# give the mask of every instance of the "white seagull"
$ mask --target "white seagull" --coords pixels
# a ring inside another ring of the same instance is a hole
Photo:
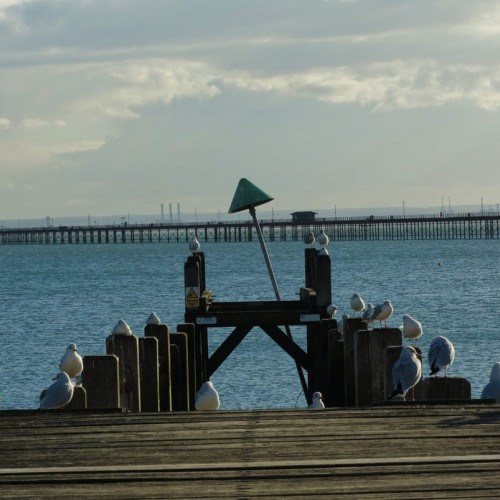
[[[149,316],[146,322],[147,325],[160,325],[161,323],[160,319],[154,311],[149,315]]]
[[[481,395],[481,399],[495,399],[496,403],[500,403],[500,362],[496,362],[492,367],[490,377],[490,381],[484,388]]]
[[[313,233],[310,231],[306,236],[304,240],[304,243],[308,245],[313,245],[315,241],[315,237]]]
[[[389,396],[389,400],[399,395],[400,398],[404,398],[407,392],[417,384],[421,377],[422,373],[422,366],[420,361],[417,356],[417,353],[414,347],[410,346],[406,346],[402,350],[399,358],[394,365],[392,371],[393,393]]]
[[[78,352],[77,347],[75,343],[70,343],[67,348],[65,353],[62,357],[59,366],[61,372],[66,372],[71,379],[75,378],[82,373],[83,369],[83,362],[82,358]]]
[[[383,320],[386,327],[386,320],[392,315],[393,311],[393,307],[389,299],[382,304],[380,304],[374,307],[372,318],[374,320],[378,320],[381,326]]]
[[[373,318],[374,307],[372,303],[367,303],[366,308],[361,317],[362,321],[368,323],[366,324],[373,323],[375,320]]]
[[[351,308],[356,312],[360,313],[364,311],[365,309],[365,303],[364,301],[359,294],[355,293],[354,293],[351,298],[350,300]]]
[[[332,317],[335,315],[338,309],[338,307],[332,304],[328,306],[327,305],[326,311],[329,316]]]
[[[189,243],[189,249],[193,254],[200,248],[200,244],[199,241],[196,236],[193,236]]]
[[[326,247],[329,243],[329,238],[324,232],[324,230],[320,230],[320,231],[316,238],[318,242],[322,247]]]
[[[408,314],[403,314],[403,327],[402,329],[403,337],[416,340],[422,336],[423,332],[422,324],[416,320]]]
[[[132,335],[132,331],[128,324],[124,321],[125,320],[120,319],[113,329],[112,333],[116,335],[128,335],[126,336]]]
[[[44,397],[40,402],[40,409],[55,409],[63,407],[70,402],[73,396],[74,388],[72,383],[67,373],[65,372],[60,372],[54,379],[55,381],[47,390]]]
[[[195,400],[195,409],[199,411],[208,410],[218,410],[220,404],[219,395],[211,381],[206,381],[200,388],[196,395]]]
[[[446,338],[442,336],[437,336],[430,343],[428,354],[428,360],[431,371],[430,375],[437,375],[437,372],[444,369],[444,375],[446,378],[448,367],[453,363],[455,356],[455,350],[453,344]]]
[[[322,396],[321,392],[314,392],[312,396],[312,404],[309,405],[308,408],[317,410],[319,409],[323,409],[326,407],[325,406],[322,400]]]

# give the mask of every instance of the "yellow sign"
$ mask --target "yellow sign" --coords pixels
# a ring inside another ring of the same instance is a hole
[[[186,308],[198,308],[199,306],[199,288],[197,287],[186,287],[185,291],[186,293],[186,301],[185,299]]]

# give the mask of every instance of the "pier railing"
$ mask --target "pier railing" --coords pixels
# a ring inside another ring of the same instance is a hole
[[[260,223],[264,237],[268,241],[302,241],[309,232],[318,233],[321,229],[334,241],[377,240],[484,239],[500,239],[500,212],[480,212],[455,214],[448,213],[405,215],[373,215],[350,217],[317,218],[312,220],[274,219],[261,219]],[[245,242],[256,241],[257,236],[252,220],[231,221],[185,222],[164,222],[145,224],[114,224],[98,225],[0,228],[0,244],[68,244],[141,243],[185,243],[195,236],[202,242]]]

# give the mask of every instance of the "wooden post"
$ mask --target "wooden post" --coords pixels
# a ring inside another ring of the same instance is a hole
[[[179,406],[176,408],[174,403],[174,410],[183,411],[188,411],[191,409],[190,404],[191,399],[189,390],[190,386],[189,375],[189,365],[188,342],[187,334],[174,332],[170,334],[171,345],[175,345],[178,350],[178,365],[177,369],[179,390],[177,394],[173,393],[173,398]]]
[[[170,378],[171,390],[172,411],[180,411],[186,408],[183,404],[182,393],[181,387],[183,387],[183,383],[181,381],[180,362],[179,349],[176,344],[170,343],[170,350],[171,374]]]
[[[356,406],[366,406],[372,403],[372,361],[370,347],[372,332],[367,330],[357,330],[354,335],[354,354],[355,376],[355,402]]]
[[[188,354],[188,361],[187,368],[188,366],[189,408],[194,409],[195,396],[202,383],[201,381],[200,344],[200,338],[196,334],[195,325],[191,323],[177,324],[177,332],[186,334]]]
[[[87,394],[87,408],[90,409],[120,408],[119,358],[115,355],[98,355],[96,356],[84,356],[83,360],[82,385],[85,389]]]
[[[151,324],[145,326],[145,336],[157,338],[158,344],[159,383],[159,395],[160,411],[172,411],[172,398],[171,375],[171,355],[169,329],[168,325],[159,325]]]
[[[147,337],[139,337],[139,356],[140,372],[141,394],[141,412],[156,412],[160,411],[159,396],[159,374],[158,351],[158,340],[154,337],[151,336]]]
[[[324,400],[327,400],[327,396],[331,383],[331,373],[332,365],[330,356],[329,341],[330,336],[329,332],[337,328],[337,321],[333,319],[325,319],[320,321],[319,334],[319,348],[316,360],[312,361],[316,371],[316,385],[313,387],[309,386],[311,392],[319,391],[322,393]]]
[[[200,267],[200,262],[198,257],[194,256],[189,256],[184,266],[185,301],[185,305],[186,311],[199,309],[200,305],[201,290]]]
[[[72,400],[63,408],[68,409],[87,409],[87,396],[85,388],[81,386],[76,386],[74,389]]]
[[[330,345],[329,352],[331,352],[330,357],[332,368],[330,383],[330,389],[328,393],[328,400],[329,406],[338,407],[343,407],[346,405],[345,400],[345,380],[344,357],[344,341],[343,336],[338,330],[330,330]]]
[[[343,321],[344,333],[344,358],[345,380],[345,406],[355,406],[356,402],[355,358],[354,351],[355,347],[355,332],[358,330],[366,330],[366,324],[359,318],[348,318]]]
[[[327,309],[325,308],[331,304],[332,300],[331,293],[332,295],[331,284],[331,260],[329,255],[321,255],[317,254],[316,257],[317,261],[316,266],[316,282],[317,304],[319,308]]]
[[[112,334],[106,338],[106,350],[107,354],[114,354],[118,356],[119,362],[120,394],[121,407],[129,411],[137,412],[141,411],[139,355],[139,346],[138,339],[135,335]]]
[[[402,350],[402,346],[387,346],[384,351],[385,355],[383,360],[384,372],[384,400],[387,400],[389,396],[393,393],[394,389],[392,379],[392,369],[394,365],[399,358]]]
[[[371,343],[370,347],[371,351],[372,368],[372,402],[381,402],[386,400],[384,388],[384,377],[385,379],[384,365],[383,361],[385,348],[389,346],[402,346],[402,331],[398,328],[386,328],[382,329],[373,329],[370,339]]]
[[[471,399],[471,385],[469,381],[461,377],[434,377],[432,376],[424,379],[423,386],[424,398],[430,400],[466,400]]]

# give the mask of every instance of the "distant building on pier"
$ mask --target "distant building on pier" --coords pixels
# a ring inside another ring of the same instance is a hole
[[[291,213],[292,219],[292,223],[298,223],[303,224],[314,223],[315,221],[315,217],[318,213],[311,211],[296,211],[298,212]]]

